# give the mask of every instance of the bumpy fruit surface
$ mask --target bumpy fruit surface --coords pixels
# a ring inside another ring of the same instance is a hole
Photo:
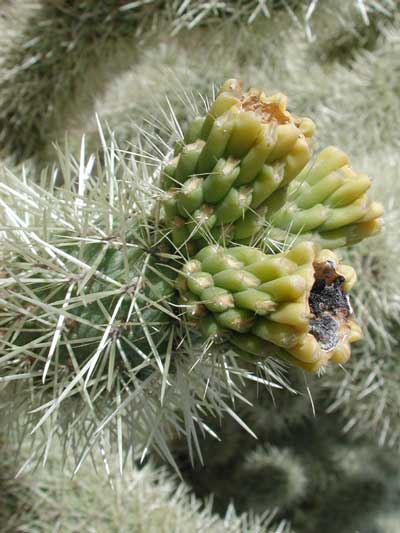
[[[262,91],[251,89],[244,93],[238,80],[228,80],[221,88],[206,117],[195,119],[190,126],[183,142],[177,145],[174,159],[167,164],[162,174],[161,185],[166,193],[163,199],[163,210],[164,220],[171,229],[173,244],[180,246],[190,240],[200,240],[210,234],[214,240],[220,240],[229,234],[229,239],[238,242],[248,239],[264,225],[265,201],[277,190],[288,185],[309,161],[311,155],[309,141],[314,132],[314,124],[309,118],[297,118],[286,110],[287,98],[282,94],[267,96]]]
[[[351,318],[351,310],[347,294],[356,281],[356,274],[351,267],[340,264],[338,257],[329,250],[319,251],[316,245],[310,242],[303,242],[286,252],[274,255],[268,255],[257,249],[245,246],[226,248],[217,245],[205,247],[192,259],[186,262],[176,282],[180,297],[180,303],[189,323],[200,330],[204,336],[217,342],[226,342],[240,355],[255,362],[270,356],[279,357],[290,363],[309,371],[316,371],[330,361],[343,364],[350,356],[350,344],[361,338],[360,329]]]
[[[197,117],[190,125],[184,139],[176,145],[174,158],[162,169],[161,186],[165,193],[162,200],[164,220],[175,246],[182,247],[190,243],[191,251],[211,242],[225,244],[250,244],[260,236],[267,236],[271,242],[285,242],[291,236],[319,242],[321,246],[332,249],[353,244],[378,232],[383,209],[381,204],[371,201],[365,194],[372,182],[367,176],[358,174],[350,167],[346,154],[333,146],[324,148],[312,162],[310,144],[315,128],[311,118],[297,118],[286,109],[287,97],[281,93],[267,96],[262,91],[254,89],[244,92],[238,80],[228,80],[222,86],[206,117]]]
[[[381,224],[380,219],[384,209],[380,203],[370,200],[365,194],[371,185],[371,180],[365,175],[356,173],[350,166],[347,155],[336,147],[330,146],[321,151],[313,161],[309,162],[290,184],[280,199],[281,207],[277,201],[277,194],[269,199],[271,206],[278,205],[277,209],[272,208],[266,211],[266,219],[272,227],[270,236],[276,240],[285,240],[289,232],[297,237],[301,235],[303,239],[318,241],[320,245],[331,249],[354,244],[359,241],[378,232]]]

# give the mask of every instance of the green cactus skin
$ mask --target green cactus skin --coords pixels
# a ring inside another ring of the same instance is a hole
[[[228,160],[220,159],[217,163],[212,171],[205,180],[203,186],[204,198],[206,202],[213,204],[220,202],[226,195],[235,182],[239,174],[240,170],[237,159],[229,158]]]
[[[189,319],[198,318],[202,334],[219,342],[225,342],[244,359],[256,361],[273,355],[308,371],[316,371],[330,362],[343,363],[350,355],[350,344],[360,338],[360,329],[350,317],[351,311],[346,297],[357,277],[351,267],[341,264],[335,254],[328,250],[319,251],[315,244],[306,241],[286,252],[275,255],[267,255],[259,250],[245,246],[226,248],[219,246],[206,247],[184,266],[178,280],[186,275],[186,283],[176,282],[181,300],[205,305],[200,310],[191,308],[186,313]]]
[[[180,153],[176,169],[174,176],[177,185],[184,183],[188,178],[192,177],[195,173],[196,168],[198,159],[204,145],[204,141],[198,140],[193,143],[184,145]]]

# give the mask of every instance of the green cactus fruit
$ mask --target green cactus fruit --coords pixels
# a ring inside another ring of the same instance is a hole
[[[288,251],[274,255],[266,255],[260,250],[245,246],[225,248],[221,246],[205,247],[190,261],[185,264],[178,279],[183,276],[187,279],[186,285],[178,281],[176,285],[181,299],[202,305],[201,312],[194,313],[191,306],[187,315],[191,321],[206,337],[227,343],[232,349],[249,360],[260,361],[270,356],[274,356],[308,371],[316,371],[330,362],[343,363],[350,357],[350,344],[361,338],[360,327],[352,320],[348,294],[356,280],[356,274],[351,267],[340,263],[338,258],[332,251],[319,249],[315,243],[303,241]],[[192,300],[194,292],[197,296],[197,301]]]
[[[351,245],[378,232],[381,226],[382,205],[369,199],[366,194],[371,185],[370,178],[351,169],[347,155],[338,148],[330,146],[323,150],[311,161],[310,141],[315,129],[312,119],[295,117],[286,110],[287,97],[281,93],[267,97],[261,90],[251,89],[245,93],[239,80],[227,80],[222,86],[206,117],[197,117],[190,126],[173,159],[166,164],[161,176],[161,187],[165,192],[162,203],[164,222],[172,231],[172,241],[177,247],[189,241],[197,241],[197,249],[213,240],[221,244],[249,244],[264,232],[277,247],[291,236],[304,241],[318,241],[321,247],[334,248]],[[176,232],[174,219],[177,215],[182,218],[181,225],[189,227]]]
[[[179,185],[186,181],[190,177],[192,177],[195,173],[196,168],[199,156],[204,146],[204,141],[198,140],[193,143],[184,145],[180,153],[177,163],[176,169],[174,175],[175,183]]]
[[[313,161],[307,164],[304,168],[290,183],[286,191],[286,199],[279,208],[267,210],[265,217],[271,227],[270,238],[276,241],[287,241],[288,234],[300,239],[317,241],[322,247],[335,248],[354,244],[359,241],[378,232],[381,224],[380,219],[384,209],[380,203],[373,201],[365,194],[371,185],[371,180],[366,176],[355,172],[350,166],[346,154],[337,148],[330,146],[321,151]],[[279,192],[271,196],[268,202],[272,203]]]
[[[234,307],[234,299],[232,294],[227,290],[223,288],[213,286],[212,288],[210,287],[202,291],[201,296],[201,300],[208,309],[213,312],[219,313],[227,310]]]
[[[204,197],[205,201],[211,204],[216,204],[222,200],[227,194],[235,182],[239,174],[240,170],[238,166],[238,160],[229,157],[228,160],[220,159],[205,180],[203,186]]]
[[[175,186],[176,181],[174,177],[179,159],[179,157],[174,157],[163,169],[160,179],[160,183],[161,187],[165,190],[169,190],[171,188]]]
[[[198,241],[200,247],[212,238],[219,242],[234,240],[238,242],[248,241],[264,227],[264,202],[279,188],[287,185],[303,168],[310,159],[310,140],[315,130],[311,120],[296,117],[287,111],[287,97],[282,94],[267,96],[261,91],[252,89],[244,93],[239,80],[227,80],[222,86],[206,117],[198,117],[191,123],[183,140],[179,142],[172,159],[165,167],[161,175],[161,187],[165,192],[162,202],[164,222],[171,230],[173,243],[179,247],[188,239]],[[175,216],[181,217],[189,228],[189,232],[176,231]],[[212,211],[212,220],[199,214]]]

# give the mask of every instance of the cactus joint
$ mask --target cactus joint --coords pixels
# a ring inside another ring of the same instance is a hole
[[[348,323],[348,319],[351,313],[351,308],[348,296],[345,292],[343,286],[345,278],[336,272],[334,263],[330,261],[322,263],[314,263],[314,272],[315,281],[311,290],[309,298],[309,304],[313,317],[310,321],[310,332],[317,340],[322,349],[328,351],[333,349],[346,335],[349,329]]]

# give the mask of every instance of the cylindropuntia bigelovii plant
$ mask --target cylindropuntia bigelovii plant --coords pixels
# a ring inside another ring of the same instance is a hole
[[[350,343],[360,338],[360,329],[352,319],[347,294],[356,279],[352,268],[341,264],[337,256],[327,248],[352,243],[377,231],[380,206],[363,195],[370,181],[349,169],[346,157],[336,148],[325,149],[312,165],[310,142],[315,127],[310,119],[300,119],[288,113],[284,95],[267,96],[253,88],[245,94],[236,80],[225,82],[206,116],[193,120],[183,140],[177,142],[173,161],[160,163],[161,173],[150,173],[147,166],[120,156],[114,145],[104,151],[102,166],[83,154],[78,166],[73,159],[61,158],[62,188],[46,190],[5,173],[0,187],[2,264],[1,297],[2,357],[0,361],[3,386],[15,385],[29,403],[32,428],[50,426],[49,439],[57,432],[70,436],[73,427],[85,435],[80,463],[94,442],[103,441],[106,427],[121,450],[125,436],[122,425],[128,426],[128,441],[144,435],[172,462],[166,439],[169,430],[182,431],[198,449],[195,427],[204,413],[233,412],[225,398],[241,397],[235,376],[248,377],[248,361],[266,370],[269,381],[280,379],[269,362],[277,359],[313,372],[330,362],[344,363],[350,355]],[[270,253],[290,231],[307,240],[276,255]],[[155,176],[161,174],[161,194]],[[79,449],[75,439],[68,442]]]

